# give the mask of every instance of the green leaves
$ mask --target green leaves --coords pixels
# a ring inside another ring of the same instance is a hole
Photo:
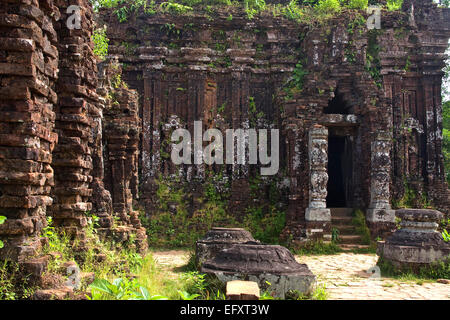
[[[450,235],[446,229],[444,229],[442,233],[443,238],[445,242],[450,242]]]
[[[3,224],[6,220],[7,218],[4,216],[0,216],[0,224]],[[0,249],[4,247],[4,243],[0,240]]]
[[[401,9],[403,2],[403,0],[387,0],[386,6],[387,6],[388,11],[393,11]]]
[[[197,294],[189,294],[189,293],[185,291],[181,291],[179,290],[177,291],[180,296],[181,300],[194,300],[201,295]]]
[[[112,300],[167,300],[167,297],[162,296],[158,295],[151,296],[147,289],[141,286],[137,283],[135,279],[131,280],[120,278],[116,278],[118,279],[114,279],[112,283],[107,280],[103,279],[97,279],[90,285],[92,297],[92,300],[105,300],[103,299]]]
[[[94,44],[94,54],[100,58],[100,59],[104,59],[108,53],[109,40],[106,35],[106,27],[104,28],[94,30],[92,37],[92,40]]]

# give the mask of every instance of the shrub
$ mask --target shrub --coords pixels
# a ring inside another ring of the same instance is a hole
[[[370,244],[371,242],[371,236],[369,228],[367,226],[365,217],[364,213],[360,210],[356,210],[353,214],[352,225],[354,225],[356,230],[356,233],[360,235],[362,239],[362,243],[365,244]]]
[[[0,216],[0,224],[2,224],[6,221],[6,217],[4,216]],[[4,244],[0,239],[0,249],[3,248]]]
[[[386,6],[389,11],[393,11],[401,9],[403,2],[403,0],[387,0]]]
[[[352,9],[366,9],[368,6],[368,0],[349,0],[347,6],[348,7]]]
[[[106,35],[106,28],[102,28],[98,29],[95,29],[92,36],[92,40],[94,44],[94,54],[98,57],[103,60],[108,53],[109,40]]]
[[[390,262],[380,257],[376,265],[379,266],[383,276],[388,276],[397,278],[428,279],[450,279],[450,257],[445,260],[435,262],[427,266],[416,268],[406,267],[400,268],[396,267]]]
[[[315,7],[316,11],[321,15],[331,15],[337,13],[341,10],[341,6],[339,0],[319,0]]]

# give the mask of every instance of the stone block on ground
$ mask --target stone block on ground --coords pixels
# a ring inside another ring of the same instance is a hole
[[[284,298],[289,291],[294,291],[304,295],[311,294],[316,281],[316,277],[305,264],[299,264],[289,250],[281,246],[269,245],[236,244],[231,247],[220,251],[214,258],[207,261],[201,266],[201,272],[215,276],[218,280],[224,283],[235,280],[245,280],[257,282],[262,290],[268,290],[274,297]]]
[[[260,296],[260,291],[259,287],[257,283],[252,281],[245,281],[235,280],[227,282],[226,287],[226,296],[227,300],[259,300]]]

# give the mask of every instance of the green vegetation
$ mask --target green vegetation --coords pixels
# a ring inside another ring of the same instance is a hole
[[[347,6],[348,8],[355,9],[359,9],[363,10],[367,8],[368,6],[369,1],[367,0],[349,0]]]
[[[62,284],[66,279],[66,275],[62,269],[63,263],[69,261],[76,261],[80,268],[81,272],[87,273],[92,272],[95,274],[95,278],[99,279],[111,277],[124,278],[128,275],[137,272],[142,268],[144,260],[135,250],[134,240],[133,236],[128,242],[119,244],[100,239],[96,232],[95,226],[97,225],[98,217],[87,213],[88,219],[88,226],[86,229],[86,241],[83,245],[83,250],[80,250],[80,240],[71,241],[70,237],[63,232],[58,232],[52,225],[52,217],[47,217],[47,225],[42,232],[42,237],[48,238],[48,244],[44,246],[40,254],[46,256],[50,257],[45,273],[42,275],[44,284],[47,283]],[[31,282],[29,275],[24,274],[22,270],[17,263],[5,260],[0,266],[0,300],[29,299],[39,287]],[[88,284],[82,281],[81,286],[81,290],[86,290]]]
[[[94,44],[94,54],[98,57],[103,60],[106,56],[108,53],[108,46],[109,40],[106,35],[106,26],[105,28],[95,29],[92,36],[92,40]]]
[[[315,7],[315,9],[319,15],[327,16],[329,15],[333,15],[339,12],[342,8],[341,9],[341,4],[339,0],[319,0]]]
[[[374,30],[376,29],[368,31],[368,47],[366,53],[366,69],[369,73],[377,86],[380,88],[382,87],[381,66],[381,61],[379,55],[380,51],[380,47],[377,40],[380,30]]]
[[[405,179],[404,184],[404,193],[402,198],[398,199],[392,199],[392,205],[393,209],[397,209],[406,208],[433,209],[433,208],[428,199],[426,193],[420,193],[416,190],[411,187],[409,183]]]
[[[295,247],[290,250],[296,255],[333,255],[338,254],[343,252],[343,251],[336,242],[326,243],[322,241],[309,241],[300,247]]]
[[[182,183],[180,179],[176,177],[172,178],[165,178],[161,176],[156,181],[158,188],[156,192],[156,209],[149,218],[142,212],[141,219],[147,230],[149,240],[155,247],[185,247],[194,245],[195,241],[199,238],[203,237],[205,233],[213,227],[218,225],[225,226],[236,226],[237,223],[233,217],[227,214],[225,207],[225,201],[229,187],[228,183],[219,175],[209,177],[207,182],[205,182],[203,195],[194,199],[196,209],[190,212],[191,205],[189,201],[194,198],[193,192],[187,183]]]
[[[35,290],[35,286],[31,285],[28,278],[23,276],[18,264],[10,261],[5,260],[0,262],[0,300],[8,300],[29,299],[33,294]]]
[[[356,232],[357,234],[361,236],[362,243],[368,245],[372,244],[371,243],[371,236],[369,228],[367,226],[364,212],[360,210],[357,210],[353,212],[352,225],[355,226]]]
[[[264,0],[245,0],[244,3],[244,7],[248,17],[248,19],[253,19],[255,15],[265,10],[266,8],[266,4]]]
[[[386,6],[389,11],[393,11],[401,9],[403,2],[403,0],[387,0]]]
[[[253,20],[256,16],[264,14],[271,14],[276,17],[282,16],[300,23],[312,24],[321,23],[330,18],[340,13],[343,9],[358,10],[365,10],[372,2],[368,0],[292,0],[286,4],[268,4],[263,0],[245,0],[241,2],[229,0],[170,0],[161,3],[158,7],[154,1],[149,2],[146,0],[91,0],[95,10],[102,8],[113,8],[118,18],[119,22],[125,22],[134,14],[141,12],[147,15],[152,15],[158,12],[167,12],[173,14],[182,15],[191,14],[193,11],[198,12],[203,12],[209,20],[214,20],[216,7],[242,8],[246,13],[249,20]],[[401,0],[388,0],[385,8],[391,11],[400,9],[403,1]],[[229,14],[227,20],[233,20],[233,15]]]
[[[156,247],[189,247],[194,245],[197,239],[202,238],[213,226],[232,227],[242,227],[248,229],[255,238],[265,243],[279,243],[280,234],[285,225],[285,213],[284,208],[280,207],[281,199],[280,188],[277,187],[276,181],[266,181],[259,177],[251,179],[250,192],[256,200],[262,193],[266,194],[267,201],[253,204],[245,208],[243,216],[238,219],[228,213],[228,202],[230,198],[230,184],[227,178],[220,173],[209,173],[203,186],[201,194],[194,193],[189,183],[182,183],[178,177],[165,178],[161,176],[156,181],[158,187],[156,193],[156,208],[149,217],[141,212],[141,221],[146,228],[150,243]]]
[[[450,259],[439,261],[434,263],[429,266],[417,268],[414,269],[410,267],[401,269],[396,267],[391,263],[387,261],[380,257],[376,265],[380,268],[382,276],[387,277],[391,277],[396,278],[413,280],[450,279]]]
[[[4,223],[6,221],[6,217],[4,216],[0,216],[0,225]],[[0,248],[1,250],[4,246],[4,243],[0,240]]]

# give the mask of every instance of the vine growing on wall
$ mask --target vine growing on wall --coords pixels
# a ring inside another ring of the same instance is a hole
[[[92,40],[94,44],[94,54],[99,58],[103,60],[107,55],[108,53],[109,40],[106,35],[106,27],[103,28],[95,29],[92,36]]]
[[[4,216],[0,216],[0,225],[4,223],[6,221],[6,217]],[[4,243],[0,240],[0,248],[1,250],[4,246]]]

